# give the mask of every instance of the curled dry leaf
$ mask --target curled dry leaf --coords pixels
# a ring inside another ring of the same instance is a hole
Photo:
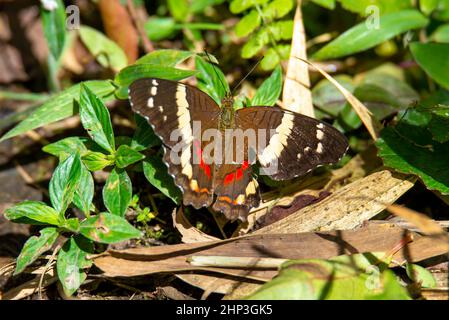
[[[343,95],[346,99],[351,105],[364,124],[373,139],[373,140],[377,140],[379,136],[379,133],[382,127],[380,123],[373,115],[365,105],[357,99],[354,95],[341,85],[330,75],[321,68],[315,64],[311,62],[300,57],[295,57],[299,60],[311,66],[317,70],[335,86]]]
[[[200,230],[192,226],[184,214],[182,206],[178,210],[174,209],[172,214],[173,222],[174,227],[179,231],[182,236],[182,242],[187,243],[194,243],[221,240],[217,238],[209,235],[208,235]]]
[[[283,90],[283,105],[289,110],[309,116],[314,118],[314,110],[312,102],[312,95],[310,89],[310,81],[308,67],[296,59],[296,57],[306,60],[307,58],[307,53],[306,38],[301,9],[302,0],[297,0],[297,6],[294,19],[293,34],[290,55]]]
[[[126,55],[129,63],[135,62],[138,56],[138,46],[139,40],[137,31],[128,12],[125,7],[121,4],[119,0],[98,0],[98,5],[102,18],[106,34],[122,48]]]

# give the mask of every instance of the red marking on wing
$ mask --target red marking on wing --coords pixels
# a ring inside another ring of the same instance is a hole
[[[225,185],[232,183],[234,180],[238,180],[242,179],[244,175],[244,171],[245,171],[249,168],[249,164],[248,161],[244,161],[241,167],[236,170],[235,172],[227,174],[225,177],[224,182]]]
[[[208,177],[209,178],[211,178],[211,170],[209,165],[205,164],[205,163],[202,156],[202,150],[199,144],[199,140],[195,140],[194,143],[196,151],[197,156],[200,160],[200,167]]]

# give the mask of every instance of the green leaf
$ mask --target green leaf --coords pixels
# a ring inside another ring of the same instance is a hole
[[[4,214],[5,218],[11,221],[18,222],[36,224],[42,224],[59,225],[61,222],[58,212],[53,209],[42,202],[32,201],[24,201],[12,207],[7,209]]]
[[[140,237],[142,236],[140,231],[135,228],[123,218],[119,216],[108,213],[101,213],[98,215],[87,219],[82,222],[80,228],[80,233],[92,241],[109,244]]]
[[[81,155],[85,154],[88,150],[86,144],[89,139],[81,137],[69,137],[45,146],[41,149],[45,152],[58,157],[60,161],[64,161],[71,155],[77,153]]]
[[[51,53],[55,60],[58,60],[64,48],[66,36],[66,26],[65,28],[66,14],[64,4],[61,0],[55,0],[56,6],[53,10],[48,10],[41,6],[41,15],[43,26],[44,33],[47,40],[48,46]]]
[[[342,111],[346,104],[346,99],[336,87],[327,79],[322,79],[312,90],[312,100],[315,106],[316,106],[321,110],[334,117],[337,117],[340,112]],[[353,81],[351,77],[347,75],[338,75],[334,77],[337,82],[350,92],[353,93],[354,91],[354,85]]]
[[[196,74],[196,71],[188,70],[177,69],[172,67],[168,67],[160,66],[152,64],[144,63],[139,63],[127,67],[122,70],[115,78],[115,82],[122,87],[116,94],[118,98],[123,99],[128,99],[128,92],[127,94],[128,86],[133,82],[141,78],[158,78],[162,79],[178,81],[192,76]]]
[[[291,49],[291,45],[277,45],[276,49],[272,48],[268,49],[261,62],[260,65],[263,70],[273,70],[276,66],[280,64],[281,61],[287,60],[290,54]]]
[[[449,90],[449,79],[447,75],[449,74],[449,44],[425,43],[411,43],[411,51],[416,61],[429,75],[433,79],[439,84]]]
[[[119,216],[124,217],[127,209],[131,201],[132,197],[132,186],[131,181],[128,175],[125,170],[114,169],[110,174],[103,189],[103,198],[105,205],[109,212],[115,215]]]
[[[65,212],[72,201],[80,180],[81,174],[81,167],[82,165],[80,157],[77,153],[69,157],[56,168],[50,181],[49,190],[51,203],[57,212],[62,216]]]
[[[92,172],[101,170],[108,166],[113,165],[115,161],[106,155],[100,152],[88,151],[82,158],[83,163],[85,164],[88,169],[88,170],[93,171]]]
[[[189,4],[187,0],[168,0],[167,3],[168,3],[168,7],[172,16],[178,21],[186,21],[188,17],[189,13]]]
[[[379,20],[379,28],[373,28],[370,24],[363,22],[351,28],[313,55],[313,59],[321,60],[338,58],[367,50],[376,46],[400,34],[409,30],[426,27],[428,21],[418,10],[405,10],[398,12],[382,15]]]
[[[0,140],[0,142],[39,127],[47,124],[67,118],[76,114],[78,111],[77,105],[74,104],[75,100],[79,100],[80,94],[80,84],[77,84],[57,94],[33,112],[24,120],[4,135]],[[100,80],[98,81],[89,81],[82,83],[90,89],[94,93],[101,98],[107,98],[108,101],[112,100],[115,89],[110,80]]]
[[[260,25],[262,20],[257,10],[253,9],[250,13],[244,16],[235,27],[235,34],[239,37],[244,37],[248,35],[258,28]]]
[[[282,90],[282,68],[278,65],[275,69],[270,77],[264,81],[257,91],[251,102],[251,106],[273,106],[279,98]]]
[[[372,11],[368,10],[370,6],[374,6],[378,9],[380,14],[384,15],[383,14],[395,12],[412,7],[411,1],[407,0],[339,0],[345,9],[359,14],[364,17],[369,15],[373,13]]]
[[[430,38],[434,41],[436,42],[443,43],[449,43],[449,24],[444,24],[446,25],[439,26],[432,34]]]
[[[93,248],[92,243],[82,236],[76,236],[69,239],[60,250],[58,255],[56,268],[57,270],[57,274],[66,295],[71,296],[77,290],[87,277],[86,273],[84,270],[91,267],[92,261],[87,258],[87,254],[93,253]]]
[[[265,6],[262,12],[263,17],[264,15],[265,21],[270,21],[284,17],[287,14],[292,10],[294,3],[292,0],[273,0]]]
[[[176,23],[174,19],[170,17],[154,17],[149,19],[145,22],[144,27],[145,32],[151,41],[158,41],[170,38],[174,35],[177,29],[176,27]]]
[[[406,263],[406,272],[409,278],[416,283],[420,284],[422,288],[435,288],[437,285],[436,281],[431,272],[429,271],[425,268],[415,264],[410,263]]]
[[[115,143],[113,129],[109,111],[100,98],[98,98],[87,86],[81,85],[80,102],[80,118],[84,128],[86,129],[90,137],[100,146],[111,153],[115,152]]]
[[[437,190],[445,194],[449,194],[449,171],[446,169],[449,162],[449,143],[439,143],[434,140],[431,133],[427,130],[432,116],[415,110],[408,110],[396,127],[387,127],[381,133],[381,137],[376,143],[379,150],[378,154],[383,160],[385,165],[398,171],[404,173],[414,174],[420,177],[426,186],[432,190]]]
[[[89,214],[93,199],[94,193],[94,181],[92,175],[89,171],[85,166],[86,165],[81,165],[81,172],[78,187],[75,192],[73,199],[73,203],[81,210],[87,215]]]
[[[145,158],[145,156],[137,151],[126,145],[121,145],[118,149],[115,155],[115,162],[118,168],[124,168]]]
[[[56,228],[52,227],[48,227],[41,230],[39,237],[35,236],[29,238],[22,249],[20,254],[17,259],[16,268],[14,274],[16,275],[24,271],[26,267],[35,261],[41,254],[50,249],[58,237],[58,233]]]
[[[230,11],[235,14],[242,12],[254,6],[264,4],[268,2],[270,0],[232,0],[231,4],[230,5]]]
[[[151,52],[140,58],[134,63],[139,64],[150,64],[157,65],[163,67],[163,66],[168,67],[173,67],[196,54],[194,52],[178,50],[170,49],[162,49]]]
[[[286,20],[272,23],[265,26],[259,29],[259,30],[255,35],[251,37],[249,41],[243,46],[241,56],[246,59],[253,57],[260,51],[268,44],[272,41],[289,40],[292,38],[293,32],[293,20]],[[277,47],[271,49],[279,50]]]
[[[146,119],[139,115],[135,114],[136,126],[137,127],[132,139],[130,146],[135,150],[142,151],[149,148],[153,146],[160,145],[161,143],[160,139],[156,135]]]
[[[143,166],[144,174],[147,180],[154,186],[158,189],[165,195],[171,199],[177,204],[179,204],[182,198],[182,194],[179,188],[175,184],[172,176],[168,172],[167,166],[162,162],[161,158],[154,156],[145,158],[147,159],[143,161]]]
[[[218,105],[221,105],[221,101],[224,97],[226,93],[230,91],[229,86],[224,75],[220,69],[216,66],[203,60],[202,58],[196,56],[195,62],[196,68],[199,72],[197,75],[198,82],[197,87],[201,90],[205,92],[211,97],[213,98]]]
[[[89,51],[103,67],[113,69],[116,73],[128,65],[128,61],[126,55],[122,49],[113,41],[108,38],[103,34],[95,29],[87,26],[81,26],[79,30],[79,34],[81,39]]]
[[[311,1],[323,7],[331,10],[335,8],[335,0],[313,0]]]
[[[386,262],[381,260],[385,253],[367,253],[341,256],[326,260],[314,259],[294,260],[283,263],[279,275],[263,286],[248,298],[257,300],[264,299],[313,299],[338,300],[371,299],[375,296],[380,299],[379,295],[387,290],[382,288],[387,284],[384,280],[395,281],[398,286],[389,298],[396,299],[409,299],[405,289],[395,279],[385,278],[385,274],[392,271],[385,270],[387,266]]]

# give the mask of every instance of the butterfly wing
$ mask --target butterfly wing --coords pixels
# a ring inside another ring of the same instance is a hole
[[[207,161],[200,156],[205,145],[195,138],[196,130],[203,131],[209,128],[218,128],[220,109],[213,99],[199,89],[178,82],[154,78],[145,78],[133,82],[129,88],[129,98],[133,111],[142,116],[146,119],[163,142],[165,152],[164,160],[168,167],[169,172],[174,178],[176,183],[184,192],[184,204],[196,207],[209,206],[213,200],[213,166]]]
[[[346,152],[348,148],[348,143],[346,137],[333,127],[327,123],[296,113],[276,107],[256,107],[239,109],[236,114],[237,124],[243,129],[249,129],[258,130],[258,143],[262,143],[257,150],[257,158],[264,170],[264,174],[268,175],[275,180],[286,180],[304,175],[320,165],[331,164],[338,162]],[[265,135],[261,134],[264,130],[268,130]]]

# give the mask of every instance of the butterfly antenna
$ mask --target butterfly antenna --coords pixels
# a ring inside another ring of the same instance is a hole
[[[256,68],[260,63],[264,56],[262,56],[246,75],[245,75],[233,89],[231,92],[232,96],[234,93],[239,87],[247,78]]]
[[[215,63],[212,62],[212,60],[209,55],[207,51],[205,49],[204,52],[213,68],[213,69],[223,88],[226,93],[229,93],[221,79],[221,77],[219,75],[217,70],[216,69]]]

